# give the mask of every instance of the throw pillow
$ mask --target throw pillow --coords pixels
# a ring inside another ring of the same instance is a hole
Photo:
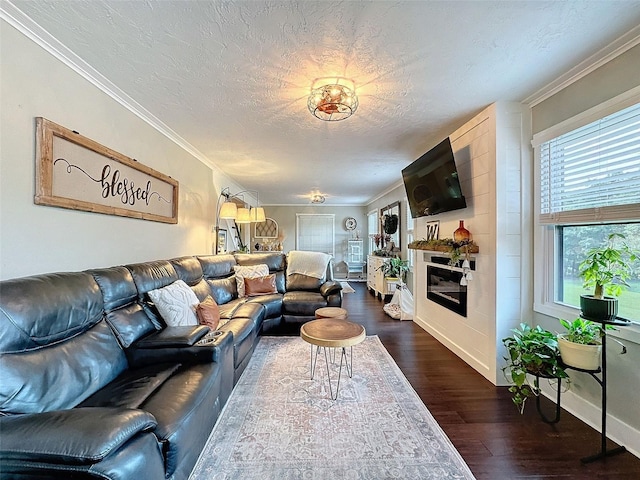
[[[165,287],[147,292],[149,296],[154,303],[161,316],[167,325],[172,326],[179,326],[198,325],[198,320],[195,313],[195,308],[199,301],[192,289],[182,280],[177,281]]]
[[[205,300],[196,306],[196,314],[200,324],[209,326],[212,330],[216,330],[220,321],[220,313],[218,305],[212,297],[208,295]]]
[[[245,266],[241,266],[235,265],[234,268],[236,279],[238,293],[238,297],[242,297],[246,296],[245,291],[245,287],[244,282],[245,278],[253,278],[258,277],[265,276],[269,275],[269,267],[265,264],[256,264],[258,265]]]
[[[245,294],[248,296],[256,296],[277,293],[276,284],[276,274],[271,274],[266,276],[253,278],[245,278],[244,282],[245,284]]]

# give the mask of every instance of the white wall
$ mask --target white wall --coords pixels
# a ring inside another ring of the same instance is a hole
[[[430,260],[431,252],[416,251],[414,279],[415,321],[494,384],[504,384],[501,339],[522,321],[524,291],[522,272],[523,261],[526,268],[530,247],[527,235],[523,235],[523,225],[529,213],[530,193],[530,189],[521,183],[521,172],[530,170],[530,149],[527,143],[530,133],[526,110],[521,104],[504,102],[491,105],[450,135],[462,189],[468,208],[417,219],[414,235],[418,240],[426,233],[426,222],[440,221],[439,238],[452,238],[462,219],[479,248],[479,253],[471,256],[476,260],[474,278],[467,287],[468,304],[465,318],[426,298],[426,262]]]
[[[217,192],[214,184],[227,182],[215,177],[213,171],[15,29],[3,21],[0,26],[1,59],[0,94],[0,279],[57,271],[70,271],[193,254],[211,253],[213,239],[212,230]],[[178,225],[174,225],[37,205],[33,202],[35,187],[35,118],[40,115],[81,134],[180,181]]]
[[[296,213],[311,214],[335,214],[335,254],[334,265],[338,266],[345,259],[347,250],[347,240],[353,238],[355,231],[347,231],[344,225],[345,219],[349,217],[355,218],[357,222],[357,226],[356,230],[360,231],[361,237],[366,236],[366,207],[351,206],[312,205],[298,206],[273,206],[265,205],[266,216],[272,218],[278,223],[279,231],[284,234],[285,238],[283,244],[285,252],[295,249],[296,221]],[[252,246],[257,242],[253,235],[254,231],[252,225]],[[368,244],[365,240],[364,245]]]

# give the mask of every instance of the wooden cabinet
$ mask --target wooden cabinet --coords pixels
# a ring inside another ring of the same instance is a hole
[[[383,273],[380,269],[381,266],[388,258],[369,255],[367,258],[367,286],[370,291],[373,291],[376,296],[383,298],[388,295],[393,295],[396,286],[399,282],[399,279],[390,280],[385,278]]]

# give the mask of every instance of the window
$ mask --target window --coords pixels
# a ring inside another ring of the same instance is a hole
[[[555,290],[555,302],[577,308],[579,304],[580,295],[593,293],[582,288],[582,279],[578,276],[579,265],[590,249],[603,245],[611,232],[625,235],[627,244],[635,250],[640,251],[640,223],[622,224],[582,225],[577,226],[559,225],[555,227],[555,249],[557,253],[558,265],[556,269]],[[627,282],[630,286],[619,298],[619,316],[629,320],[640,321],[640,277],[640,262],[633,279]]]
[[[640,117],[640,107],[639,103],[545,142],[539,146],[540,172],[540,222],[551,223],[594,220],[605,217],[610,220],[616,218],[626,219],[636,214],[640,203]]]
[[[411,214],[407,199],[404,202],[405,206],[407,231],[406,240],[407,247],[414,239],[414,220]],[[407,257],[408,265],[411,271],[413,270],[413,254],[411,250],[407,249]]]
[[[376,250],[377,248],[375,244],[374,236],[378,233],[378,216],[377,209],[368,213],[367,218],[367,223],[368,227],[367,229],[369,241],[369,250],[368,250],[370,254]]]
[[[296,214],[296,248],[299,250],[322,252],[334,256],[335,232],[334,226],[335,214]]]
[[[539,312],[561,318],[570,318],[579,314],[579,296],[590,291],[584,290],[578,272],[580,263],[588,250],[603,244],[610,233],[623,233],[632,249],[640,250],[640,94],[636,90],[588,111],[536,135],[533,141],[536,158],[536,200],[537,220],[535,226],[535,290],[534,309]],[[632,321],[640,321],[640,264],[628,290],[619,297],[619,315]]]

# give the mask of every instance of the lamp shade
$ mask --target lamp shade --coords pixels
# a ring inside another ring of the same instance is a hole
[[[250,212],[251,222],[259,223],[262,222],[266,221],[266,217],[265,215],[264,208],[260,207],[255,207],[257,208],[251,208]]]
[[[237,215],[237,206],[234,202],[227,201],[222,204],[220,209],[219,218],[222,219],[235,219]]]
[[[251,218],[250,211],[248,208],[244,208],[240,207],[242,208],[237,208],[237,213],[236,220],[235,218],[236,223],[241,224],[251,223]]]

